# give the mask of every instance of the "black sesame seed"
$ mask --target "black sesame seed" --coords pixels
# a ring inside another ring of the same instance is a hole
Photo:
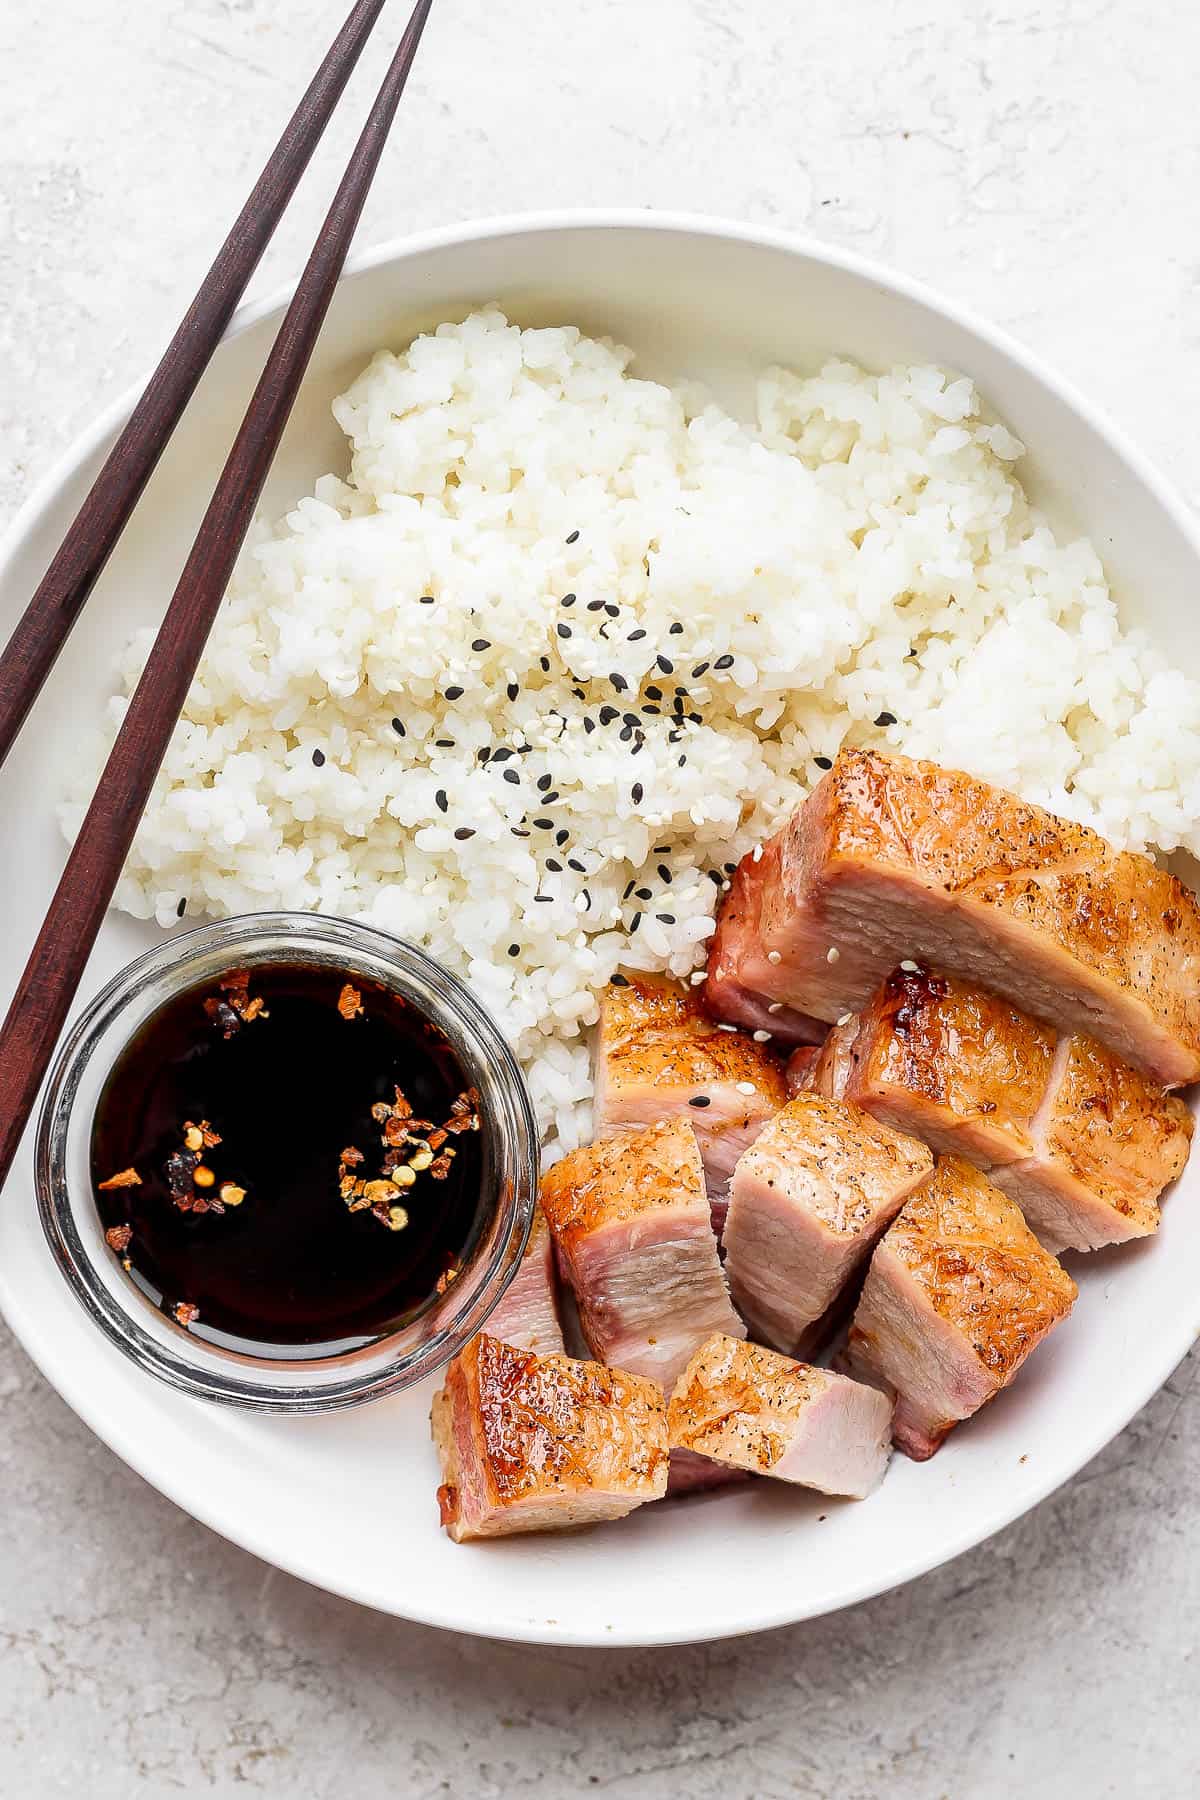
[[[713,665],[714,670],[726,670],[732,667],[735,659],[731,654],[723,654],[716,659]]]
[[[599,713],[600,724],[607,725],[614,721],[619,716],[619,709],[607,704],[600,706]]]
[[[604,609],[605,603],[601,600],[594,600],[586,604],[586,610],[590,612],[598,612]]]
[[[551,903],[553,897],[549,895],[535,894],[534,899],[536,903]]]
[[[670,853],[671,848],[671,844],[663,844],[652,847],[655,854],[664,855]]]
[[[832,761],[828,757],[817,755],[813,758],[815,765],[824,770],[828,770],[832,768]]]
[[[420,598],[419,603],[423,605],[431,605],[435,604],[435,600],[433,596],[426,595]]]
[[[669,744],[676,744],[680,741],[681,735],[678,731],[673,730],[667,733],[667,740]]]
[[[513,943],[508,948],[508,955],[514,958],[518,956],[520,952],[520,945]]]
[[[454,837],[457,841],[464,842],[472,838],[475,834],[475,829],[463,827],[455,830]]]
[[[444,789],[439,789],[435,794],[435,803],[440,811],[444,813],[448,812],[448,797]]]
[[[627,690],[629,685],[625,677],[618,672],[613,672],[609,677],[610,684],[619,692],[623,692]]]
[[[506,690],[507,697],[510,702],[515,701],[518,696],[520,691],[518,684],[514,682],[508,684]]]
[[[693,668],[691,673],[692,679],[697,679],[703,676],[707,671],[710,665],[706,661],[698,664]]]
[[[406,729],[402,721],[397,716],[391,720],[392,729],[403,739],[406,735]]]
[[[545,773],[538,778],[536,784],[539,790],[546,791],[551,785],[552,778],[549,773]]]
[[[636,897],[645,902],[650,901],[653,897],[651,888],[641,887],[635,890]]]
[[[638,628],[629,633],[627,641],[633,642],[643,640],[647,635],[647,631],[643,628]]]
[[[582,688],[576,686],[571,689],[572,693],[575,698],[580,701],[584,701],[586,697]]]
[[[569,639],[571,636],[571,628],[565,623],[560,621],[556,628],[558,636],[562,639]]]
[[[464,690],[461,686],[454,685],[449,687],[445,691],[445,699],[452,702],[462,697]]]
[[[536,828],[547,830],[553,830],[553,820],[547,818],[539,817],[533,821]]]
[[[177,918],[182,918],[185,914],[188,903],[187,897],[182,897],[179,902],[176,909]]]
[[[680,769],[685,766],[687,762],[687,756],[681,754],[677,760],[677,765]]]
[[[622,901],[626,900],[632,895],[635,886],[636,878],[629,880],[622,896]]]
[[[692,1097],[689,1101],[690,1106],[698,1108],[707,1108],[711,1103],[710,1097],[702,1095],[698,1095]]]
[[[885,727],[897,723],[896,716],[890,712],[885,710],[880,713],[876,718],[874,722],[877,727]]]
[[[567,866],[575,872],[583,873],[587,872],[583,863],[574,858],[567,858]]]
[[[656,686],[648,685],[644,691],[647,699],[654,701],[660,701],[663,697],[662,690]]]
[[[451,748],[455,747],[455,740],[449,739],[439,739],[435,741],[435,747],[440,748]]]
[[[477,760],[481,765],[485,765],[488,761],[491,755],[491,751],[488,746],[484,746],[477,752]]]
[[[495,762],[503,762],[510,759],[514,753],[512,749],[506,746],[501,746],[492,753],[492,760]]]
[[[631,933],[636,931],[639,927],[642,916],[641,912],[637,911],[633,916],[630,922],[629,929]]]
[[[697,725],[702,724],[703,720],[701,714],[696,712],[691,712],[686,715],[687,719],[691,722]]]
[[[562,865],[557,859],[548,857],[545,865],[548,870],[557,873],[562,872]]]
[[[565,607],[571,606],[576,603],[577,596],[573,591],[561,597],[560,604]]]
[[[573,545],[578,539],[580,534],[578,530],[574,530],[571,534],[569,534],[565,541],[567,545]]]
[[[621,973],[617,971],[610,977],[610,984],[620,987],[625,987],[630,985],[628,979]]]
[[[723,879],[721,875],[718,871],[710,869],[706,871],[708,878],[719,890],[723,885]]]
[[[585,905],[585,910],[590,912],[592,903],[589,891],[585,888],[581,889]]]
[[[620,741],[625,742],[631,741],[633,737],[633,727],[626,723],[619,734]]]
[[[561,796],[557,790],[551,790],[545,794],[543,804],[552,805],[558,801]]]
[[[656,871],[660,879],[666,884],[670,884],[673,878],[670,869],[664,864],[659,864]]]
[[[549,673],[551,665],[549,658],[543,655],[539,659],[540,666],[543,672]]]
[[[484,638],[478,638],[472,641],[472,651],[478,653],[482,653],[491,647],[490,641]]]
[[[674,666],[671,660],[660,654],[656,658],[656,663],[660,670],[666,675],[670,675],[674,673]]]
[[[319,768],[325,765],[326,758],[323,752],[319,749],[314,749],[312,753],[312,761],[314,765]]]
[[[641,803],[644,791],[643,786],[640,782],[633,784],[631,791],[631,797],[634,804],[637,805]]]
[[[609,617],[614,619],[618,617],[620,612],[620,607],[612,603],[605,603],[604,610]]]
[[[521,838],[528,838],[531,834],[528,830],[518,827],[509,827],[511,835]]]
[[[683,623],[674,622],[669,626],[669,634],[674,635],[682,635],[684,628]]]
[[[676,923],[675,915],[664,912],[655,915],[658,920],[663,923],[668,925],[672,925]]]
[[[512,769],[505,769],[503,772],[503,778],[511,784],[518,785],[520,781],[519,771]]]
[[[569,830],[565,828],[560,828],[555,835],[555,844],[561,848],[568,842],[570,834]]]
[[[724,863],[723,867],[726,874],[734,874],[737,865],[734,862],[731,861]]]
[[[585,734],[590,735],[594,732],[596,728],[595,721],[589,716],[584,716],[583,721],[583,727]]]

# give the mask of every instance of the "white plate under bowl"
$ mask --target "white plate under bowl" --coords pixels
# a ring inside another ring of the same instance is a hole
[[[1128,1421],[1178,1363],[1200,1328],[1200,1161],[1171,1196],[1158,1240],[1081,1261],[1079,1307],[1012,1388],[923,1468],[898,1457],[881,1491],[866,1503],[838,1503],[761,1483],[750,1491],[646,1509],[624,1523],[587,1533],[456,1548],[438,1530],[427,1391],[324,1419],[265,1418],[188,1402],[134,1369],[94,1331],[60,1277],[39,1234],[27,1149],[0,1206],[0,1304],[22,1343],[69,1403],[120,1456],[196,1517],[261,1556],[323,1587],[400,1616],[488,1636],[580,1644],[645,1644],[710,1639],[800,1620],[886,1590],[977,1544],[1067,1480]],[[1126,620],[1144,625],[1178,666],[1200,675],[1200,544],[1193,521],[1134,449],[1022,349],[909,283],[850,257],[758,229],[639,214],[557,216],[486,222],[408,240],[357,258],[342,284],[273,473],[266,503],[276,513],[345,456],[328,404],[372,351],[495,298],[521,323],[572,322],[631,344],[641,373],[706,378],[730,405],[745,408],[753,370],[773,361],[805,366],[836,351],[878,368],[900,359],[932,360],[969,373],[1030,449],[1020,475],[1061,529],[1087,529],[1104,558]],[[282,309],[278,300],[238,315],[0,781],[0,868],[4,868],[0,1000],[6,1005],[64,858],[52,811],[78,732],[101,713],[114,656],[133,625],[158,620]],[[119,405],[73,448],[19,516],[0,560],[0,630],[8,633],[127,412]],[[88,995],[148,942],[149,932],[115,916],[104,929],[84,985]]]

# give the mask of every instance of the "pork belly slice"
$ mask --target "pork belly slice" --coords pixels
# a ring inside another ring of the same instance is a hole
[[[965,982],[941,976],[911,963],[892,972],[858,1017],[844,1028],[844,1068],[840,1092],[874,1116],[921,1137],[940,1153],[959,1154],[983,1168],[1019,1160],[1033,1154],[1033,1122],[1048,1085],[1055,1054],[1056,1034],[1001,998]]]
[[[431,1420],[444,1478],[438,1493],[442,1524],[455,1541],[566,1528],[620,1517],[665,1494],[668,1474],[665,1406],[661,1389],[653,1382],[594,1363],[519,1349],[482,1333],[448,1366],[445,1387],[435,1397]]]
[[[1093,1040],[1077,1035],[1060,1039],[1046,1096],[1032,1125],[1033,1151],[1029,1158],[994,1170],[991,1178],[1019,1204],[1030,1226],[1048,1249],[1090,1250],[1154,1233],[1160,1221],[1159,1200],[1164,1188],[1181,1174],[1190,1151],[1194,1120],[1184,1101],[1158,1087]]]
[[[1049,1250],[1089,1250],[1152,1232],[1158,1227],[1158,1197],[1185,1165],[1192,1133],[1192,1117],[1182,1102],[1092,1039],[1074,1033],[1059,1037],[1006,1002],[966,983],[910,966],[893,972],[860,1016],[834,1031],[822,1056],[839,1092],[880,1120],[919,1136],[941,1153],[961,1154],[981,1168],[1021,1206],[1027,1222]]]
[[[787,1099],[783,1069],[768,1047],[740,1034],[721,1029],[706,1015],[695,993],[664,977],[630,973],[604,991],[596,1040],[594,1113],[597,1135],[602,1137],[683,1116],[695,1129],[718,1233],[723,1220],[727,1183],[738,1157]]]
[[[890,970],[907,957],[985,987],[1060,1030],[1093,1036],[1163,1085],[1178,1085],[1200,1076],[1200,909],[1192,892],[1144,856],[1114,850],[1098,835],[956,771],[874,751],[846,750],[784,828],[736,871],[713,937],[704,1002],[714,1016],[741,1023],[772,1003],[829,1020],[861,1009]]]
[[[892,1403],[882,1392],[833,1372],[803,1364],[757,1345],[716,1334],[696,1352],[675,1386],[668,1405],[668,1429],[672,1458],[681,1452],[698,1453],[734,1469],[767,1476],[840,1496],[865,1499],[881,1482],[889,1458]]]
[[[854,1106],[804,1091],[787,1104],[739,1161],[732,1180],[725,1236],[725,1269],[734,1301],[755,1336],[787,1352],[812,1354],[823,1336],[823,1323],[839,1296],[867,1260],[874,1245],[916,1187],[932,1173],[934,1158],[926,1146],[875,1120]]]
[[[670,1386],[695,1348],[716,1330],[745,1335],[729,1298],[712,1229],[696,1135],[686,1120],[670,1120],[635,1133],[597,1142],[573,1153],[549,1169],[542,1180],[540,1199],[557,1247],[560,1266],[576,1298],[582,1332],[593,1355],[605,1362]]]
[[[1012,1380],[1029,1354],[1072,1309],[1076,1285],[1029,1229],[1015,1203],[964,1160],[946,1157],[907,1203],[874,1251],[848,1340],[846,1362],[851,1372],[895,1395],[894,1443],[916,1461],[932,1456],[953,1426],[974,1413]]]
[[[564,1354],[565,1345],[558,1309],[553,1239],[541,1207],[536,1205],[529,1240],[519,1268],[502,1297],[486,1320],[486,1331],[493,1337],[513,1346],[535,1351],[541,1355]]]

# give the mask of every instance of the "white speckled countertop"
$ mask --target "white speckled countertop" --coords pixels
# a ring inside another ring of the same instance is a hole
[[[0,1794],[104,1800],[267,1793],[293,1800],[526,1794],[738,1800],[1010,1800],[1013,1795],[1188,1800],[1200,1790],[1195,1648],[1200,1610],[1200,1412],[1193,1357],[1119,1440],[1066,1490],[986,1546],[905,1591],[805,1627],[710,1648],[626,1653],[508,1649],[377,1618],[268,1569],[175,1510],[94,1441],[7,1339],[0,1347]],[[996,318],[1104,403],[1192,497],[1200,500],[1200,136],[1196,109],[1200,23],[1186,0],[879,0],[440,1],[361,240],[474,215],[563,204],[669,206],[779,223],[887,260]],[[7,517],[56,452],[158,352],[344,8],[344,0],[4,0],[0,15],[0,514]],[[403,12],[398,3],[262,270],[259,289],[298,269]]]

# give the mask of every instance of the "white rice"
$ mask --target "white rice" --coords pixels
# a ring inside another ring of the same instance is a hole
[[[1092,545],[1058,542],[1010,472],[1023,446],[983,413],[972,383],[934,368],[898,368],[881,377],[832,361],[815,378],[774,370],[760,380],[756,429],[693,397],[628,375],[629,353],[568,328],[520,331],[491,308],[375,360],[334,408],[353,451],[348,479],[325,476],[274,533],[261,531],[232,585],[117,895],[121,908],[159,923],[277,906],[353,915],[417,942],[467,980],[507,1030],[527,1071],[550,1151],[586,1140],[591,1109],[587,1035],[599,990],[619,964],[688,974],[703,962],[722,871],[788,814],[844,741],[891,746],[967,769],[1098,828],[1120,846],[1200,849],[1200,686],[1173,672],[1137,633],[1122,632]],[[120,667],[124,693],[132,691],[150,640],[141,633]],[[640,712],[639,736],[624,735],[621,716],[586,730],[604,705]],[[93,782],[88,778],[63,811],[73,832]],[[677,685],[687,718],[670,720]]]

